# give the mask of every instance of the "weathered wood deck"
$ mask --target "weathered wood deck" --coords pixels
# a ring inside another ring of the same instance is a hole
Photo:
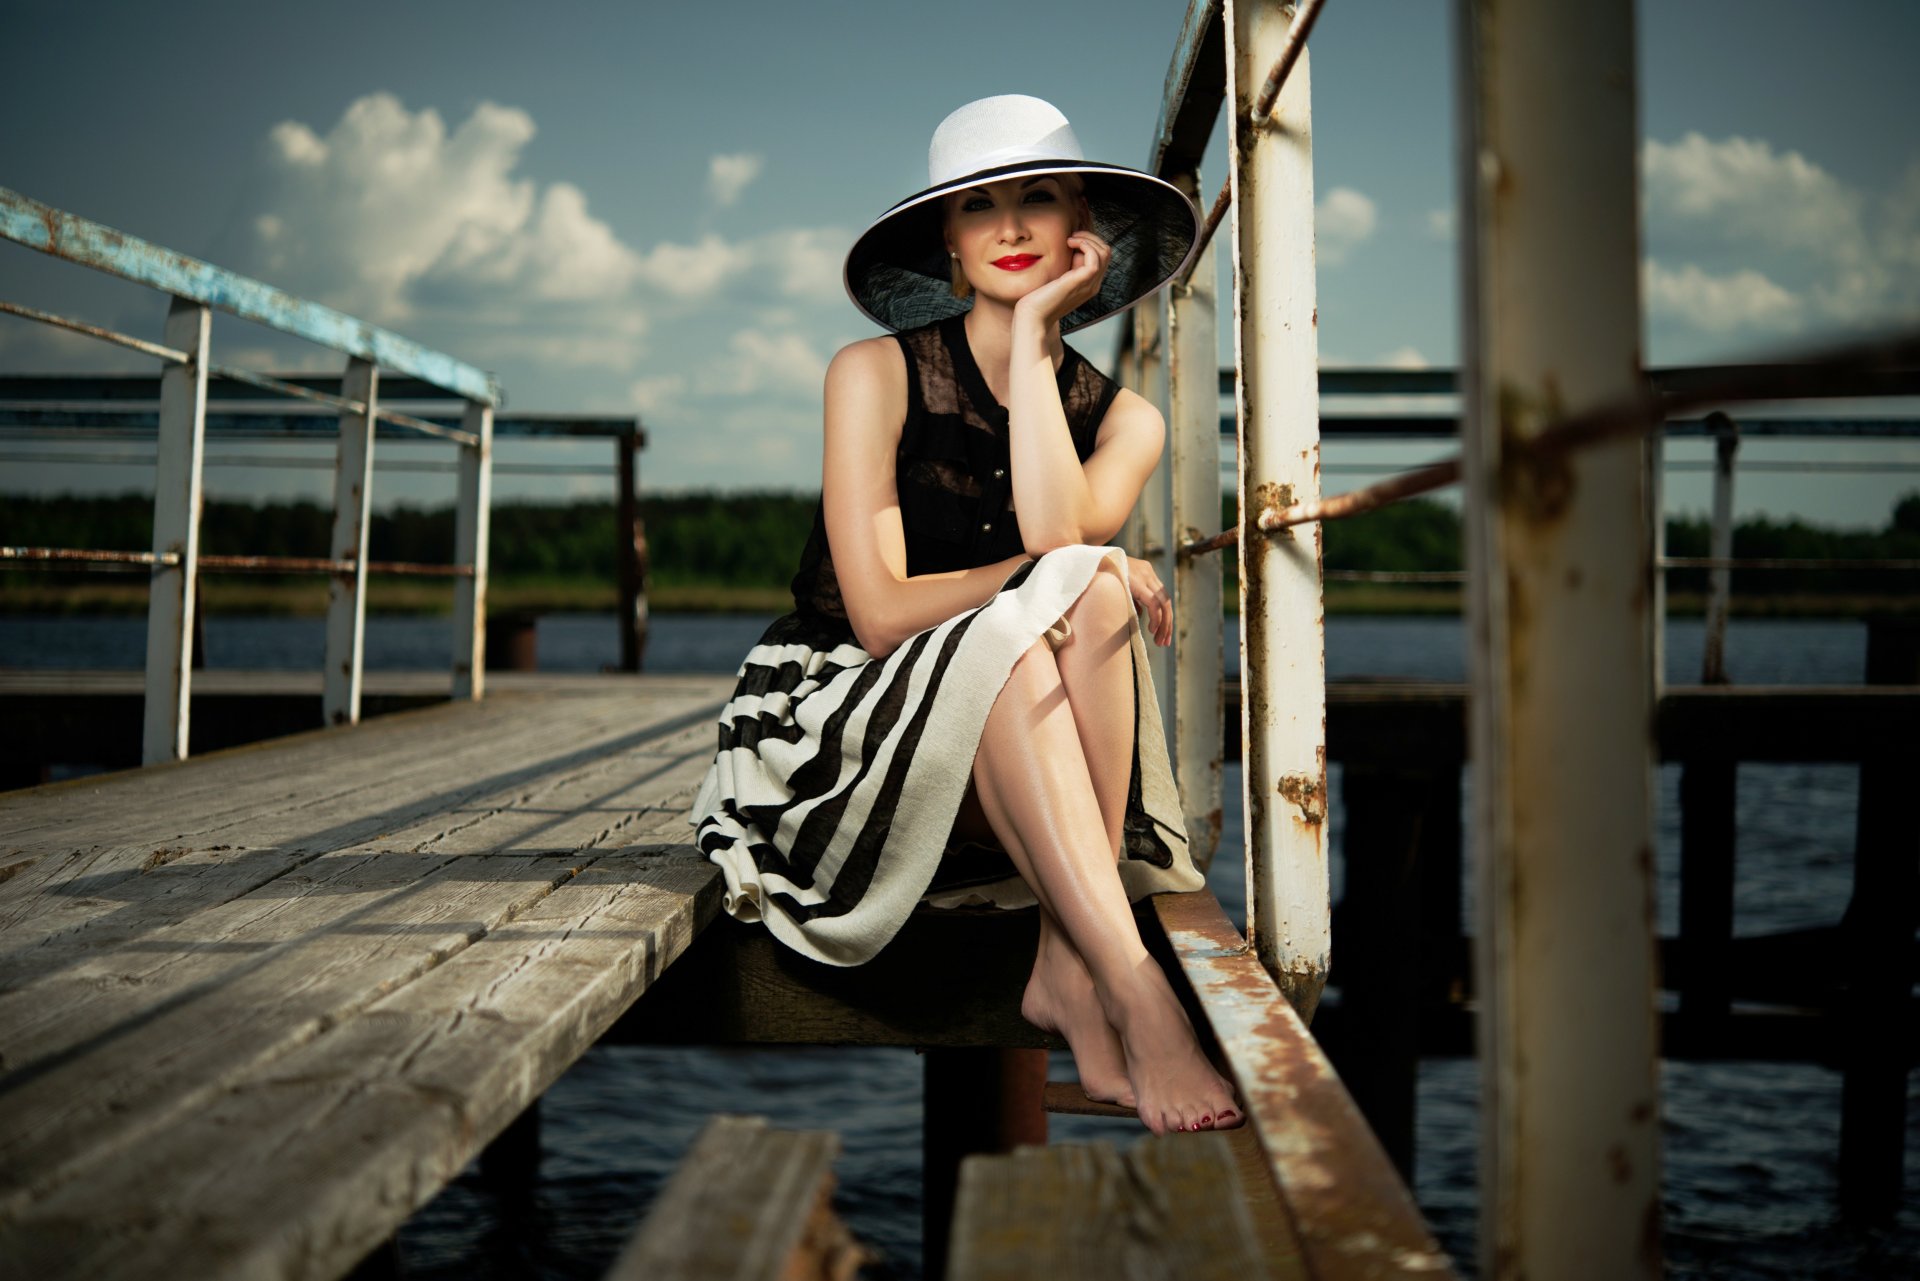
[[[399,715],[160,767],[0,795],[0,1271],[39,1276],[169,1276],[339,1276],[425,1202],[625,1011],[719,909],[716,873],[685,846],[684,810],[707,763],[726,679],[597,678]]]
[[[889,948],[887,962],[845,971],[807,962],[720,915],[718,873],[689,847],[683,815],[708,761],[729,677],[520,677],[478,704],[444,704],[160,766],[0,795],[0,1276],[339,1277],[388,1237],[604,1033],[676,1040],[1003,1046],[1045,1043],[1016,1013],[1034,926],[1030,914],[917,914]],[[1239,1174],[1212,1192],[1244,1200],[1255,1247],[1285,1276],[1430,1275],[1447,1271],[1403,1186],[1302,1023],[1208,892],[1152,899],[1140,915],[1222,1067],[1233,1074],[1252,1125],[1229,1140]],[[656,996],[635,1004],[679,960]]]

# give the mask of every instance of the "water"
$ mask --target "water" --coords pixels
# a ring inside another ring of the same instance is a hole
[[[919,1276],[921,1067],[911,1050],[863,1048],[789,1051],[599,1046],[551,1089],[543,1106],[545,1157],[530,1201],[499,1203],[470,1169],[403,1228],[400,1244],[408,1277],[458,1279],[599,1277],[710,1113],[720,1110],[766,1113],[782,1125],[836,1129],[843,1139],[837,1204],[858,1235],[884,1255],[872,1278]],[[1670,1275],[1683,1278],[1910,1278],[1920,1274],[1920,1203],[1910,1196],[1894,1228],[1878,1233],[1840,1227],[1834,1216],[1840,1075],[1816,1064],[1667,1063],[1663,1068],[1665,1245]],[[1835,923],[1848,897],[1857,771],[1850,766],[1741,766],[1736,932],[1751,934]],[[1471,1060],[1429,1060],[1420,1067],[1416,1196],[1442,1244],[1469,1275],[1474,1266],[1477,1067]],[[1741,684],[1849,684],[1863,679],[1866,629],[1855,622],[1735,621],[1728,637],[1728,668]],[[1462,625],[1448,618],[1331,618],[1326,631],[1329,675],[1464,680],[1466,659]],[[144,655],[143,619],[0,619],[0,665],[138,667]],[[318,668],[324,631],[318,619],[206,619],[207,662],[213,667]],[[657,617],[646,664],[658,673],[730,669],[768,620],[733,616]],[[543,617],[537,636],[543,669],[595,672],[617,657],[617,633],[611,616]],[[369,668],[427,668],[445,662],[450,642],[446,620],[371,617],[367,633]],[[1677,768],[1659,772],[1658,915],[1662,933],[1677,931]],[[1697,673],[1703,633],[1699,623],[1680,619],[1668,629],[1668,679],[1684,683]],[[1141,1131],[1131,1121],[1053,1117],[1054,1140],[1131,1142]],[[1236,917],[1242,900],[1237,844],[1217,857],[1213,888]],[[1906,1186],[1920,1189],[1920,1089],[1909,1090]],[[1227,833],[1239,830],[1237,767],[1227,781]],[[1330,821],[1336,848],[1345,824],[1335,766]],[[1053,1075],[1069,1075],[1071,1061],[1060,1055]],[[1335,894],[1344,871],[1334,859]]]

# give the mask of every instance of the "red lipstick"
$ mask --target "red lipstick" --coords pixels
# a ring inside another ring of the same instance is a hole
[[[1015,271],[1023,270],[1039,260],[1039,256],[1028,254],[1019,254],[1006,256],[993,261],[993,265],[1004,270]]]

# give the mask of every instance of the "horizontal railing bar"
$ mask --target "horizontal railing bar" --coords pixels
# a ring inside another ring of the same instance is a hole
[[[47,453],[23,451],[0,451],[0,462],[99,465],[153,465],[156,457],[150,453]],[[215,467],[276,469],[281,468],[332,470],[338,465],[336,459],[310,456],[277,457],[262,455],[211,455],[203,458],[203,466]],[[494,474],[589,476],[608,475],[611,469],[609,465],[513,463],[495,461],[492,466]],[[399,459],[377,456],[374,465],[377,471],[451,474],[458,471],[458,463],[423,459]]]
[[[65,317],[17,304],[0,301],[0,312],[21,317],[118,345],[175,364],[187,364],[190,358],[186,352]]]
[[[172,566],[181,563],[179,553],[36,547],[0,547],[0,561],[51,568],[72,564],[132,568]],[[354,573],[357,562],[351,559],[274,556],[252,556],[202,553],[195,558],[199,571],[230,572],[332,574]],[[471,565],[388,561],[368,561],[368,573],[396,576],[473,577]]]
[[[1818,380],[1802,361],[1767,364],[1751,362],[1727,365],[1654,367],[1645,372],[1655,391],[1665,394],[1685,394],[1702,383],[1728,379],[1746,380],[1764,377],[1774,370],[1799,367],[1803,372],[1802,390],[1787,399],[1852,399],[1865,396],[1891,397],[1920,395],[1920,364],[1851,372],[1843,379]],[[1450,367],[1407,369],[1349,366],[1327,366],[1319,369],[1319,387],[1321,395],[1449,395],[1459,393],[1458,371]],[[1234,371],[1230,365],[1218,368],[1218,394],[1230,397],[1234,391]]]
[[[1225,58],[1221,0],[1191,0],[1171,57],[1146,171],[1164,178],[1196,172],[1214,129],[1225,94]]]
[[[370,361],[381,368],[416,377],[486,406],[499,404],[501,394],[493,378],[484,371],[371,324],[257,281],[160,247],[133,236],[52,207],[0,187],[0,236],[56,257],[164,291]]]
[[[1887,570],[1905,572],[1920,570],[1920,559],[1816,558],[1664,557],[1657,561],[1658,567],[1666,569],[1714,569],[1780,571],[1803,570]]]
[[[1920,329],[1887,338],[1839,346],[1793,362],[1725,367],[1680,380],[1667,391],[1649,382],[1643,391],[1551,423],[1517,446],[1536,460],[1559,457],[1610,440],[1657,430],[1678,413],[1720,405],[1831,396],[1834,388],[1851,386],[1854,376],[1908,368],[1920,363]],[[1458,481],[1462,465],[1458,457],[1328,499],[1263,510],[1255,519],[1262,532],[1273,532],[1296,525],[1357,515],[1394,501],[1426,493]]]
[[[85,433],[111,429],[114,439],[138,439],[152,436],[158,422],[155,410],[128,408],[96,409],[61,406],[0,406],[0,432],[13,437],[35,433],[51,438],[84,437]],[[332,414],[276,410],[208,412],[205,419],[207,436],[224,435],[233,438],[331,437],[338,434],[338,418]],[[642,447],[647,439],[635,420],[559,415],[515,415],[496,420],[495,436],[609,438],[633,435]],[[380,421],[419,430],[424,423],[436,435],[467,443],[471,436],[454,425],[458,420],[432,416],[423,419],[382,410]]]
[[[159,396],[160,377],[141,373],[49,374],[0,374],[0,403],[62,401],[81,402],[110,401],[156,402]],[[462,397],[419,379],[383,371],[379,386],[379,398],[383,403],[432,402],[461,402]],[[278,385],[335,396],[342,396],[342,375],[331,373],[275,373],[239,371],[256,377],[267,377]],[[232,385],[210,380],[207,392],[208,401],[260,400],[246,384]],[[210,368],[210,376],[217,376],[222,368],[233,374],[229,367]]]

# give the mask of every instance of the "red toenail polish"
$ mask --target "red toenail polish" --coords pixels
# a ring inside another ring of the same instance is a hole
[[[1213,1118],[1210,1114],[1203,1116],[1198,1124],[1205,1125],[1211,1122]]]

